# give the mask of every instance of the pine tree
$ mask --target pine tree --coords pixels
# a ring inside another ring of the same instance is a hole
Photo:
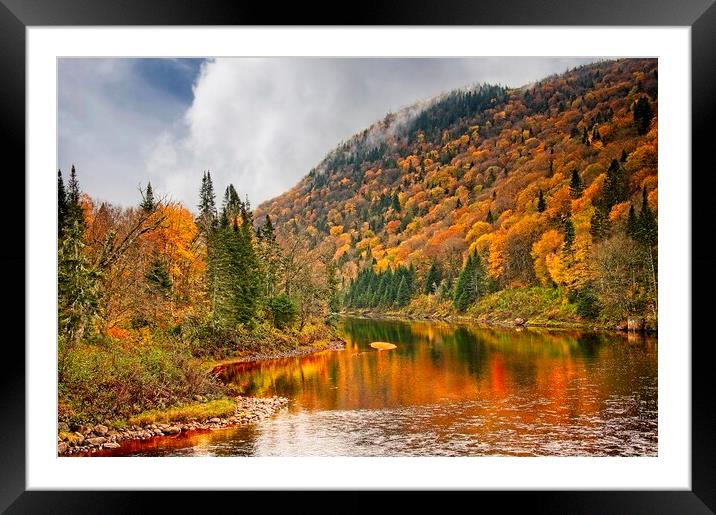
[[[610,221],[608,216],[608,212],[604,204],[603,200],[596,203],[594,212],[590,221],[590,233],[594,240],[595,241],[600,241],[606,238],[609,234],[611,227]]]
[[[638,135],[643,135],[647,133],[653,116],[653,112],[649,100],[645,97],[642,96],[635,102],[633,115],[635,127],[636,126]]]
[[[538,212],[543,213],[546,209],[546,202],[543,193],[542,188],[541,190],[540,188],[538,197],[537,208]]]
[[[410,291],[408,283],[404,275],[400,280],[397,290],[395,302],[397,307],[403,307],[407,305],[410,301]]]
[[[440,271],[435,261],[433,261],[429,270],[426,276],[423,292],[426,294],[432,294],[436,293],[439,283],[440,285],[441,277]]]
[[[572,248],[575,238],[575,230],[574,225],[570,217],[565,220],[564,227],[564,242],[563,247],[566,252],[571,252]]]
[[[627,153],[625,149],[622,149],[620,160],[621,163],[626,163],[628,157]]]
[[[58,170],[58,184],[57,188],[58,194],[58,235],[61,239],[66,222],[68,209],[68,203],[67,194],[65,189],[61,170]]]
[[[490,224],[494,224],[494,218],[491,209],[488,209],[488,213],[486,218],[486,222]]]
[[[397,213],[401,212],[401,207],[398,195],[395,192],[392,197],[392,203],[391,203],[393,210]]]
[[[58,313],[60,330],[70,345],[77,343],[92,325],[98,311],[99,283],[100,274],[89,262],[86,255],[84,236],[86,224],[80,203],[81,193],[75,169],[72,165],[66,200],[66,215],[58,250]]]
[[[579,173],[576,168],[572,170],[570,185],[570,195],[575,199],[579,198],[582,194],[584,189],[580,174]]]
[[[200,192],[199,215],[199,219],[204,227],[207,228],[215,223],[217,216],[215,197],[213,185],[210,172],[205,172],[202,179],[202,183]]]
[[[648,247],[656,247],[658,236],[658,228],[656,219],[648,203],[646,187],[642,188],[642,204],[637,223],[637,241]]]
[[[268,241],[273,242],[275,241],[275,232],[270,216],[266,213],[264,224],[261,229],[260,233],[262,238]]]
[[[468,307],[476,302],[487,290],[487,280],[485,271],[478,253],[474,253],[469,255],[467,260],[458,278],[453,297],[453,304],[458,311],[464,312]]]
[[[619,162],[613,158],[607,170],[606,179],[604,185],[604,198],[606,205],[606,209],[610,210],[615,205],[626,200],[627,198],[627,189],[626,178]]]
[[[150,285],[158,290],[162,293],[166,293],[171,289],[173,282],[162,261],[156,256],[145,276]]]
[[[86,227],[86,223],[81,205],[81,192],[74,164],[71,168],[70,178],[68,182],[67,201],[66,225],[70,226],[75,223],[79,224],[82,233]]]
[[[154,199],[152,187],[149,181],[147,187],[143,195],[143,199],[140,204],[140,208],[149,213],[155,210],[157,206]]]

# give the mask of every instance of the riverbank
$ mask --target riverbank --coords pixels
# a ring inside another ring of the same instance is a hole
[[[182,416],[174,418],[168,415],[165,423],[156,423],[151,420],[162,417],[161,413],[150,414],[147,422],[131,425],[123,429],[113,429],[101,424],[93,426],[83,426],[76,431],[70,432],[68,427],[63,427],[58,436],[58,455],[91,454],[103,449],[119,449],[123,442],[131,440],[145,440],[153,438],[174,436],[191,431],[215,430],[237,425],[244,425],[254,423],[274,415],[287,405],[289,401],[287,398],[274,396],[270,398],[239,397],[230,401],[234,404],[232,413],[221,416],[210,416],[200,419]],[[173,410],[180,413],[191,413],[201,406],[196,404]],[[172,410],[166,410],[165,414],[170,414]]]
[[[346,345],[336,334],[332,326],[315,320],[299,331],[281,332],[269,327],[206,338],[185,331],[178,336],[159,333],[77,346],[64,356],[58,399],[58,455],[94,453],[98,450],[117,448],[123,441],[176,435],[181,432],[216,429],[232,425],[251,423],[272,415],[288,403],[287,399],[277,398],[264,399],[238,396],[238,392],[219,380],[217,367],[235,362],[277,359],[342,348]]]
[[[372,318],[382,318],[410,320],[439,321],[476,324],[488,327],[502,327],[519,328],[528,326],[555,329],[572,329],[622,332],[626,331],[656,333],[656,321],[643,316],[619,319],[595,318],[591,319],[580,316],[578,306],[571,302],[556,289],[532,287],[508,289],[487,295],[463,313],[456,311],[450,300],[441,300],[432,295],[421,295],[415,298],[406,306],[400,309],[382,310],[367,309],[347,310],[344,314]]]

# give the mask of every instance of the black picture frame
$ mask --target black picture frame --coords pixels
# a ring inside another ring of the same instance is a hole
[[[19,213],[25,213],[25,182],[20,170],[25,170],[25,74],[26,26],[98,25],[354,25],[417,25],[680,26],[691,26],[692,118],[692,170],[692,208],[692,235],[711,234],[708,213],[712,160],[716,96],[716,0],[546,0],[538,3],[532,0],[490,1],[450,0],[436,3],[401,0],[379,5],[370,3],[351,9],[322,9],[331,19],[322,18],[301,3],[281,5],[179,0],[0,0],[0,60],[3,72],[0,117],[6,160],[9,155],[11,162],[4,176],[6,217],[14,216],[14,223],[3,223],[6,240],[14,243],[0,247],[1,270],[8,271],[3,280],[9,299],[25,299],[24,279],[17,271],[24,269],[26,275],[33,272],[25,267],[25,226],[18,223]],[[716,513],[716,416],[712,406],[709,352],[711,345],[703,330],[711,307],[706,294],[713,290],[713,259],[705,249],[704,238],[692,238],[692,277],[699,278],[692,286],[692,379],[692,489],[688,491],[580,491],[480,492],[486,498],[506,497],[533,510],[554,513]],[[0,431],[0,509],[12,513],[120,513],[146,506],[148,496],[161,496],[160,503],[181,503],[181,512],[192,508],[187,492],[160,493],[116,492],[26,491],[25,392],[25,358],[18,338],[7,337],[5,347],[6,367],[1,375],[2,423]],[[4,310],[5,327],[14,327],[25,314],[25,303],[13,300]],[[213,504],[241,494],[243,503],[259,501],[255,494],[211,493]],[[690,345],[691,342],[668,342],[664,344]],[[24,341],[23,326],[17,329]],[[698,188],[693,183],[698,176]]]

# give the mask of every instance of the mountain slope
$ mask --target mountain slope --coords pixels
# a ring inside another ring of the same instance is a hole
[[[574,294],[599,279],[598,244],[628,232],[646,197],[646,216],[657,211],[657,61],[653,59],[627,59],[593,63],[515,90],[489,86],[457,91],[390,115],[338,147],[290,191],[256,208],[257,220],[268,214],[279,226],[291,220],[305,228],[313,244],[329,247],[345,278],[350,279],[371,263],[376,273],[412,264],[421,282],[434,262],[439,266],[444,298],[450,298],[452,285],[469,253],[479,253],[494,290],[528,286],[559,287]],[[642,301],[622,308],[618,317],[651,309]],[[641,291],[634,294],[641,299],[650,296]]]

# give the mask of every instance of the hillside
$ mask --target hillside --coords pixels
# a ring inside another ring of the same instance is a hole
[[[465,312],[496,293],[517,289],[541,288],[571,307],[575,317],[619,321],[631,316],[642,316],[656,323],[657,105],[657,59],[629,59],[594,63],[514,90],[490,85],[456,91],[389,115],[339,146],[290,191],[256,208],[257,221],[268,215],[279,226],[292,220],[307,231],[313,245],[331,252],[342,275],[348,308],[419,310],[422,304]],[[471,293],[459,307],[459,278],[474,254],[472,281],[465,277]],[[397,298],[403,278],[409,292]]]

